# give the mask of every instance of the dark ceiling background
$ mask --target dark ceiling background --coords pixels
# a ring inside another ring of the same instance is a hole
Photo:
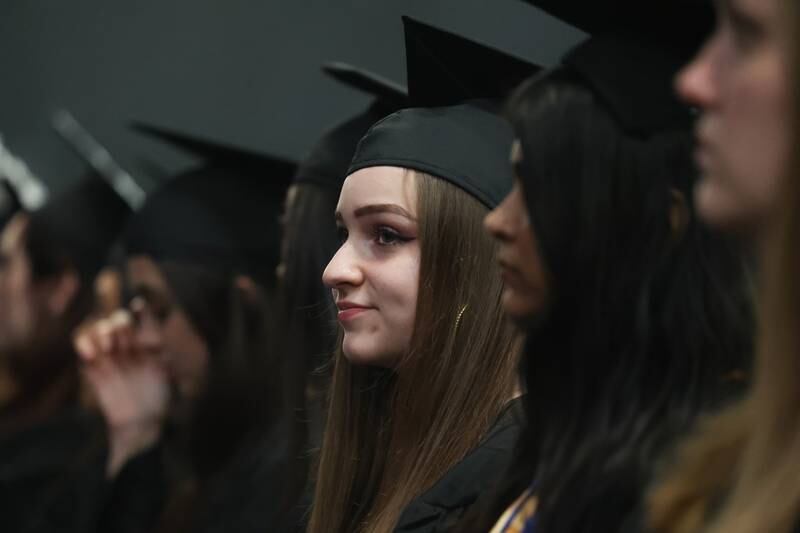
[[[581,38],[581,34],[518,0],[139,0],[135,2],[116,0],[3,0],[0,6],[0,132],[6,145],[55,191],[79,176],[84,166],[51,129],[51,116],[57,109],[67,108],[107,147],[122,166],[147,188],[153,186],[152,166],[168,173],[190,162],[185,156],[129,132],[125,124],[133,118],[278,155],[300,158],[324,129],[365,105],[368,98],[324,77],[317,67],[330,59],[352,63],[405,83],[401,15],[405,14],[548,65],[556,61],[560,53]]]

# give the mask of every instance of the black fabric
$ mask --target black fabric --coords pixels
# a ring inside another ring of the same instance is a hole
[[[402,107],[408,97],[408,92],[407,88],[398,83],[370,71],[342,62],[330,62],[322,65],[322,71],[330,77],[348,86],[370,95],[385,103]]]
[[[368,71],[342,63],[329,63],[322,66],[324,73],[337,81],[374,97],[373,101],[367,109],[326,131],[300,165],[293,181],[299,184],[314,184],[338,192],[341,188],[353,155],[360,140],[373,124],[401,108],[408,106],[407,89],[399,84]]]
[[[503,99],[522,81],[539,71],[541,67],[532,61],[519,58],[504,52],[421,22],[409,17],[403,17],[405,35],[406,65],[410,99],[412,107],[437,107],[455,104],[476,99]]]
[[[4,435],[0,439],[0,512],[2,516],[2,530],[17,533],[75,532],[92,532],[104,500],[105,476],[104,426],[100,418],[75,407],[63,409],[43,423],[24,430]]]
[[[424,172],[445,180],[463,189],[488,207],[495,208],[509,192],[512,185],[512,171],[509,156],[513,138],[510,126],[495,113],[474,102],[441,108],[414,108],[402,110],[393,114],[374,125],[360,142],[347,175],[364,168],[379,166],[397,166]]]
[[[124,244],[129,255],[147,255],[158,261],[171,261],[202,265],[234,273],[246,274],[269,284],[278,261],[280,246],[279,216],[284,190],[280,184],[276,185],[266,169],[218,165],[206,165],[177,176],[148,197],[144,205],[131,219],[124,236]]]
[[[269,180],[278,188],[288,186],[291,176],[296,172],[297,162],[273,155],[265,154],[224,143],[205,139],[159,126],[134,121],[130,125],[132,129],[144,135],[166,143],[184,152],[195,156],[210,164],[240,168],[262,173],[265,180]]]
[[[170,474],[169,455],[163,446],[158,445],[133,458],[120,472],[112,487],[109,500],[97,530],[104,533],[150,533],[163,530],[176,519],[185,527],[174,533],[260,533],[267,531],[279,533],[297,531],[300,515],[287,515],[283,503],[280,482],[284,477],[281,473],[287,464],[286,450],[276,446],[268,436],[248,442],[214,478],[201,483],[195,500],[183,509],[188,515],[170,516],[168,505],[176,485]]]
[[[564,66],[579,74],[601,99],[627,134],[645,137],[653,132],[689,127],[693,119],[690,107],[679,100],[674,90],[674,76],[687,61],[686,57],[652,43],[614,36],[600,36],[592,38],[573,49],[562,60]]]
[[[408,505],[402,514],[395,529],[395,533],[431,533],[449,531],[466,511],[483,495],[487,493],[504,475],[512,459],[512,453],[520,432],[521,406],[519,400],[511,402],[479,446],[456,465],[427,492],[414,500]]]
[[[68,255],[75,267],[88,277],[93,275],[104,265],[108,251],[124,226],[131,213],[131,209],[106,181],[96,173],[90,173],[81,179],[78,183],[52,198],[42,207],[30,214],[30,225],[44,226],[55,244]]]
[[[652,0],[648,2],[637,0],[597,0],[590,2],[582,0],[524,0],[555,17],[592,35],[624,35],[644,37],[652,42],[659,41],[670,47],[685,51],[696,49],[707,36],[714,22],[713,4],[708,0]]]
[[[585,79],[588,85],[595,90],[627,133],[644,137],[653,132],[688,125],[693,118],[689,107],[679,101],[673,88],[673,79],[679,69],[689,61],[713,29],[714,17],[711,3],[706,0],[656,0],[649,2],[630,0],[600,0],[592,2],[577,0],[527,0],[532,4],[560,19],[590,33],[591,37],[566,54],[562,62]]]
[[[381,100],[372,103],[368,109],[336,126],[324,134],[301,164],[293,182],[300,184],[306,183],[318,185],[338,192],[347,176],[347,172],[354,153],[359,142],[366,132],[377,122],[400,107],[387,107]]]

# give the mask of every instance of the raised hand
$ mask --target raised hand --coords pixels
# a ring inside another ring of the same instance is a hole
[[[75,348],[82,362],[82,372],[84,380],[105,418],[109,432],[110,451],[107,472],[112,478],[129,459],[153,445],[159,439],[169,403],[169,384],[158,353],[144,349],[137,343],[134,323],[131,314],[126,310],[117,310],[108,317],[83,326],[75,337]]]

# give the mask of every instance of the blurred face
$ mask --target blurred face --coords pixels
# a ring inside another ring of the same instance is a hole
[[[37,327],[37,306],[36,291],[33,284],[30,263],[24,246],[25,232],[28,220],[25,214],[17,214],[5,227],[0,238],[0,352],[22,351],[31,344]]]
[[[147,353],[162,360],[173,389],[173,411],[184,411],[203,389],[208,370],[209,359],[208,346],[192,325],[186,315],[178,306],[164,276],[156,264],[148,257],[138,256],[129,259],[127,263],[127,273],[134,296],[131,306],[136,318],[136,341],[138,346]]]
[[[514,321],[523,326],[542,310],[545,303],[546,285],[544,269],[536,248],[536,244],[525,202],[521,181],[517,178],[510,194],[492,211],[486,217],[484,223],[487,230],[498,242],[498,258],[504,283],[503,304],[505,311]],[[519,143],[515,143],[511,153],[512,164],[517,164],[522,158]]]
[[[338,318],[344,333],[342,349],[345,356],[355,364],[393,367],[408,350],[413,333],[416,308],[420,264],[416,204],[416,188],[414,174],[397,167],[374,167],[357,171],[346,178],[335,214],[343,243],[323,273],[323,282],[332,289],[338,310]]]
[[[774,205],[778,195],[778,183],[787,163],[790,142],[787,116],[790,112],[786,71],[787,63],[783,40],[784,36],[778,0],[717,0],[718,24],[715,33],[699,55],[678,75],[677,86],[680,96],[703,112],[696,128],[698,142],[697,159],[702,175],[696,194],[697,209],[707,221],[716,225],[749,231],[757,230]]]

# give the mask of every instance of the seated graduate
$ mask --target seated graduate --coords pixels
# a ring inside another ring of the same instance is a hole
[[[336,212],[343,243],[322,276],[336,299],[342,331],[334,368],[329,415],[324,436],[309,532],[391,531],[416,532],[440,531],[453,523],[506,468],[517,433],[513,399],[520,394],[515,377],[521,337],[504,317],[500,305],[502,286],[493,269],[494,246],[481,229],[481,219],[510,186],[509,127],[486,103],[473,102],[462,105],[405,109],[375,124],[361,141],[344,184]],[[412,103],[457,101],[474,96],[501,96],[505,85],[473,75],[475,62],[511,74],[536,71],[536,66],[406,18],[407,69]]]
[[[176,176],[151,195],[130,222],[123,239],[126,256],[125,280],[130,294],[129,308],[95,324],[76,341],[86,365],[84,371],[106,419],[109,445],[106,468],[112,486],[96,527],[98,531],[242,532],[294,530],[300,518],[292,515],[304,484],[305,472],[294,473],[291,413],[286,409],[294,394],[283,379],[287,357],[276,352],[271,293],[279,252],[279,207],[295,168],[293,163],[217,145],[148,127],[150,133],[207,158],[205,165]]]
[[[691,112],[672,95],[671,79],[683,61],[682,42],[661,41],[655,33],[638,38],[605,28],[631,17],[633,28],[647,28],[648,19],[604,5],[600,7],[606,18],[594,17],[594,36],[568,53],[559,66],[519,87],[508,108],[517,140],[512,156],[517,178],[514,191],[485,222],[500,244],[499,258],[506,284],[503,300],[508,313],[530,329],[522,364],[526,425],[507,479],[483,517],[471,516],[453,531],[539,531],[544,532],[639,531],[642,500],[662,454],[703,415],[741,393],[743,375],[749,368],[752,328],[751,290],[746,262],[735,245],[702,225],[692,209],[696,173],[691,162]],[[582,2],[557,2],[547,6],[568,20],[587,7]],[[649,4],[650,16],[666,6]]]
[[[375,122],[404,106],[407,100],[406,89],[375,74],[341,63],[331,63],[323,66],[323,72],[343,84],[373,97],[366,109],[338,124],[323,134],[300,164],[287,192],[282,219],[283,233],[280,264],[278,268],[278,296],[280,305],[286,309],[282,330],[284,350],[290,352],[297,361],[295,378],[302,384],[296,389],[304,395],[297,400],[295,409],[300,427],[308,429],[308,445],[311,450],[319,449],[324,422],[324,414],[330,377],[330,360],[335,347],[337,329],[336,310],[329,289],[322,283],[321,274],[338,247],[339,241],[335,226],[331,225],[342,184],[359,140]]]
[[[130,212],[129,207],[99,175],[90,173],[54,197],[43,207],[33,212],[16,214],[5,227],[0,240],[0,498],[4,531],[50,530],[60,526],[60,518],[43,512],[65,479],[73,479],[76,466],[102,436],[102,424],[86,407],[81,394],[78,359],[72,347],[72,334],[93,309],[94,279]]]
[[[662,478],[650,493],[648,526],[658,533],[720,532],[731,533],[792,533],[800,526],[800,468],[798,394],[799,390],[800,340],[798,277],[800,264],[798,254],[800,179],[796,147],[798,140],[798,32],[800,17],[797,3],[776,0],[717,2],[718,25],[707,45],[681,73],[676,84],[683,99],[701,111],[695,128],[699,138],[697,157],[702,176],[696,199],[697,209],[705,220],[739,237],[746,246],[758,251],[759,328],[753,385],[746,398],[706,422],[683,445],[675,461],[664,466]]]

